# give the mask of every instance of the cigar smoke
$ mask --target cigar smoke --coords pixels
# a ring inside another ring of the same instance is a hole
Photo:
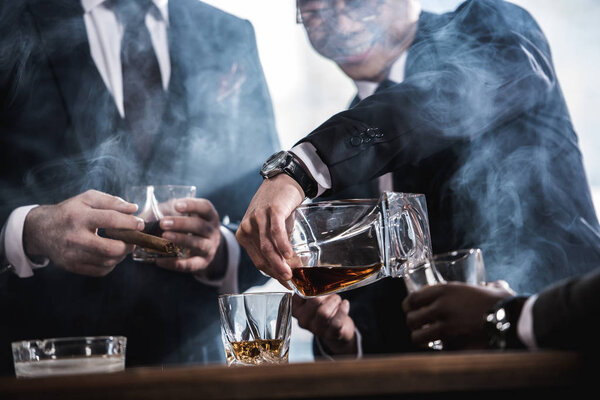
[[[487,135],[488,123],[511,113],[517,103],[525,109],[545,111],[539,107],[540,101],[551,98],[556,110],[562,109],[562,92],[553,62],[535,48],[546,45],[534,38],[536,45],[526,45],[518,49],[529,61],[527,70],[510,58],[498,59],[492,47],[481,59],[452,57],[452,48],[436,47],[438,54],[450,54],[444,60],[447,75],[441,76],[427,72],[427,52],[431,50],[430,43],[423,41],[411,47],[408,54],[407,73],[403,86],[418,106],[405,102],[413,115],[422,115],[426,125],[416,128],[428,134],[428,138],[441,142],[464,141],[466,150],[461,153],[461,166],[444,187],[458,198],[461,206],[452,210],[452,220],[471,228],[462,242],[465,246],[476,244],[482,248],[490,280],[506,279],[517,292],[532,293],[562,278],[586,271],[598,265],[600,244],[591,237],[589,226],[597,230],[598,224],[589,192],[574,193],[564,184],[574,181],[573,169],[581,167],[583,163],[575,130],[566,120],[545,127],[543,123],[511,120],[499,129],[500,133],[493,136]],[[511,5],[502,6],[505,12],[503,19],[485,11],[485,3],[481,3],[481,21],[490,42],[501,41],[507,34],[533,28],[518,25],[525,10]],[[336,42],[343,42],[342,32],[332,30],[331,34],[322,37],[322,42],[315,42],[326,56],[334,60],[346,54],[344,48],[335,48]],[[470,46],[469,37],[457,36],[451,26],[440,30],[433,39]],[[423,9],[450,11],[449,3],[456,5],[463,2],[424,1]],[[432,153],[411,147],[408,164],[418,163],[430,157]],[[600,12],[598,5],[586,2],[586,12]],[[490,74],[487,62],[495,62],[493,70],[502,71],[500,75]],[[586,255],[573,250],[578,246],[587,246]],[[360,166],[356,166],[354,176],[363,179]],[[590,170],[590,175],[598,183],[598,171]],[[579,215],[572,210],[588,210],[585,215]],[[508,87],[509,96],[498,95]],[[453,101],[457,96],[466,101]]]
[[[233,225],[241,220],[247,203],[261,182],[258,171],[263,161],[278,148],[272,112],[257,56],[247,44],[253,38],[247,22],[237,21],[194,0],[174,0],[169,2],[169,40],[169,49],[171,68],[169,87],[170,102],[160,130],[162,138],[152,154],[138,156],[111,94],[93,62],[79,63],[91,54],[82,9],[72,14],[55,11],[80,7],[81,0],[0,1],[0,149],[3,177],[19,170],[32,159],[40,163],[27,171],[22,182],[5,181],[0,192],[0,213],[3,223],[14,208],[27,204],[54,204],[90,189],[95,189],[125,198],[126,188],[131,185],[165,184],[196,185],[197,197],[206,198],[215,204],[220,217]],[[218,329],[217,288],[200,282],[188,271],[176,272],[154,266],[150,267],[126,259],[104,278],[96,279],[68,272],[51,264],[36,271],[32,279],[21,279],[3,274],[0,280],[0,310],[9,309],[15,329],[0,331],[0,374],[11,359],[4,344],[31,336],[40,337],[109,334],[123,334],[129,337],[128,356],[136,354],[138,362],[217,362],[223,355]],[[35,134],[19,134],[3,121],[11,121]],[[35,143],[36,136],[52,135],[53,140],[42,146]],[[20,325],[21,315],[45,315],[33,324],[34,317]],[[13,143],[5,142],[4,129],[12,133]],[[25,299],[16,307],[15,295],[20,292]],[[48,126],[48,115],[56,116],[56,123]],[[35,110],[24,115],[23,110]]]

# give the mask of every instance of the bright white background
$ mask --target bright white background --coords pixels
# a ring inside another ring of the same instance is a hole
[[[354,85],[337,68],[333,63],[317,55],[309,45],[302,27],[295,23],[295,0],[204,0],[209,3],[240,17],[250,20],[255,28],[260,56],[273,101],[282,148],[288,148],[333,114],[344,109],[354,95]],[[600,0],[514,0],[513,2],[528,10],[542,27],[550,43],[557,73],[578,135],[586,169],[596,205],[596,210],[600,211],[600,134],[600,76]],[[293,332],[290,357],[291,362],[312,360],[311,334],[295,325]],[[424,10],[436,12],[450,11],[460,4],[460,0],[422,0],[421,4]],[[282,290],[279,284],[271,282],[264,287],[252,290]]]

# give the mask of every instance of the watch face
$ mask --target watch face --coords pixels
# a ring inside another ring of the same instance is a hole
[[[273,154],[263,165],[260,172],[263,177],[269,178],[283,172],[283,167],[285,166],[285,162],[287,154],[288,153],[284,151],[280,151],[280,152]]]

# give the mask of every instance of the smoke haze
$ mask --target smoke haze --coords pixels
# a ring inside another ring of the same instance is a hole
[[[112,94],[92,58],[81,2],[76,0],[14,2],[2,0],[0,6],[0,160],[2,175],[0,202],[2,225],[13,208],[29,204],[53,204],[91,188],[123,197],[128,185],[184,184],[197,186],[197,196],[211,200],[221,217],[233,225],[241,219],[252,196],[262,181],[258,171],[263,161],[279,148],[269,92],[255,46],[254,31],[249,23],[194,0],[176,0],[169,2],[168,46],[171,65],[167,106],[151,151],[141,152],[119,112]],[[10,329],[0,329],[0,342],[37,337],[52,337],[123,334],[128,337],[128,365],[194,362],[219,362],[224,360],[218,327],[217,288],[198,282],[193,276],[133,262],[128,258],[103,279],[96,279],[71,273],[52,265],[36,270],[32,278],[22,279],[13,274],[2,274],[0,281],[0,307]],[[265,280],[242,254],[242,267],[238,270],[240,290]],[[0,373],[10,370],[9,347],[0,347]]]

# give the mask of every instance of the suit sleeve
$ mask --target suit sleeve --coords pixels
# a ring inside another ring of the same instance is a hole
[[[26,193],[23,187],[23,179],[19,169],[21,163],[26,163],[33,155],[33,151],[26,151],[24,155],[18,151],[32,145],[31,141],[13,125],[14,114],[18,112],[22,102],[19,88],[27,87],[30,77],[27,73],[26,67],[30,61],[33,44],[31,36],[25,33],[31,28],[31,22],[24,10],[24,2],[15,3],[14,7],[6,1],[0,1],[0,48],[2,52],[0,59],[0,165],[2,190],[0,190],[0,226],[5,224],[11,212],[17,207],[35,203],[34,199]],[[21,158],[16,158],[14,154],[20,154]]]
[[[554,286],[540,293],[533,306],[533,329],[537,344],[540,348],[557,348],[579,350],[589,350],[598,346],[593,345],[600,334],[600,323],[598,319],[600,312],[600,267],[594,271],[586,275],[568,280]]]
[[[525,25],[519,29],[510,27],[512,15],[505,15],[506,10],[489,2],[471,2],[458,9],[452,19],[441,27],[434,27],[419,35],[410,49],[407,70],[416,69],[403,82],[366,98],[351,109],[335,115],[302,140],[313,144],[330,171],[334,190],[359,182],[364,182],[408,164],[417,162],[453,145],[466,143],[509,122],[546,101],[556,82],[545,39],[533,20],[520,9],[513,23]],[[530,32],[526,38],[521,32]]]
[[[2,52],[0,59],[0,183],[0,228],[3,232],[0,236],[0,270],[3,265],[12,264],[19,276],[29,276],[33,266],[23,253],[21,241],[22,222],[26,214],[21,213],[12,219],[11,229],[8,229],[9,217],[19,207],[37,203],[37,199],[26,189],[21,167],[34,157],[36,141],[31,139],[15,125],[14,116],[19,113],[23,101],[22,88],[28,89],[31,78],[26,67],[31,63],[34,38],[28,32],[32,29],[31,20],[25,10],[25,1],[13,4],[7,1],[0,1],[0,48]]]

